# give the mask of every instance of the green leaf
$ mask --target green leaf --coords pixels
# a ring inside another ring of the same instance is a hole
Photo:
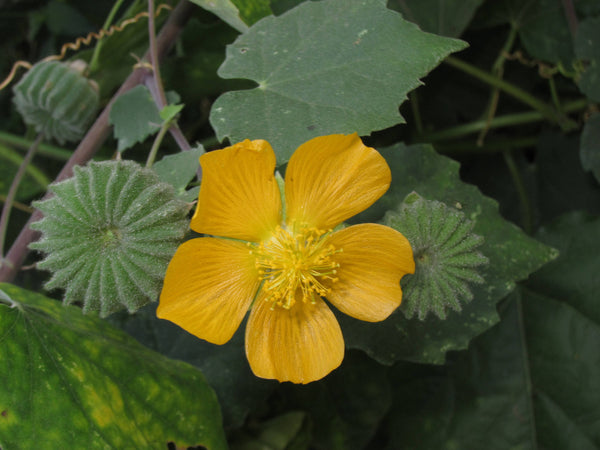
[[[342,365],[324,379],[307,385],[282,385],[283,397],[288,399],[287,409],[307,411],[313,422],[312,430],[314,448],[331,449],[360,449],[365,448],[374,435],[391,406],[391,386],[387,376],[387,369],[366,356],[363,352],[351,351],[346,354]]]
[[[243,33],[248,30],[248,26],[265,16],[272,14],[269,0],[189,0],[193,3],[211,12],[238,31]]]
[[[386,210],[393,209],[413,190],[427,199],[435,199],[462,211],[469,220],[476,222],[472,232],[483,237],[485,242],[477,249],[489,259],[489,264],[479,272],[485,280],[482,285],[472,285],[473,298],[460,313],[451,310],[444,321],[432,316],[423,321],[416,319],[408,320],[398,311],[381,323],[364,323],[339,314],[347,346],[362,349],[379,361],[386,364],[399,360],[406,360],[439,364],[444,363],[446,351],[466,348],[470,340],[499,321],[495,304],[513,290],[517,280],[521,280],[557,256],[556,251],[529,237],[517,227],[501,218],[496,201],[486,197],[475,187],[464,183],[459,179],[459,164],[438,154],[428,145],[407,146],[399,145],[380,151],[390,165],[393,181],[389,191],[379,202],[358,217],[358,221],[369,222],[380,220]]]
[[[231,340],[223,345],[215,345],[199,339],[169,321],[158,319],[155,314],[156,306],[151,304],[134,315],[122,314],[111,317],[113,322],[142,343],[166,356],[187,362],[199,368],[209,384],[216,392],[221,407],[224,425],[229,428],[241,426],[249,412],[263,403],[276,385],[274,381],[257,378],[251,371],[245,355],[244,342],[245,321],[240,327]]]
[[[580,90],[591,100],[596,102],[600,101],[600,17],[595,18],[589,18],[581,22],[578,27],[575,39],[575,52],[577,57],[585,62],[586,66],[584,71],[580,76],[578,83]]]
[[[258,82],[258,87],[248,90],[228,92],[217,99],[211,111],[210,119],[219,139],[227,138],[234,143],[246,139],[265,139],[273,146],[280,164],[286,162],[296,147],[315,136],[334,133],[356,133],[363,135],[404,122],[397,109],[406,98],[407,93],[421,84],[419,79],[428,73],[450,53],[465,48],[464,42],[425,33],[393,11],[386,9],[383,1],[328,0],[320,2],[306,2],[278,17],[267,17],[256,24],[227,48],[227,57],[218,74],[225,78],[247,78]]]
[[[66,442],[72,448],[129,448],[164,449],[170,441],[181,447],[203,445],[209,449],[226,449],[218,405],[213,391],[209,388],[200,372],[187,364],[166,358],[146,348],[100,319],[82,315],[77,307],[64,307],[57,302],[40,295],[3,283],[0,288],[4,293],[0,301],[0,445],[4,448],[63,448]]]
[[[597,183],[593,176],[583,170],[579,153],[580,140],[578,135],[565,135],[556,130],[545,131],[540,134],[537,146],[536,159],[536,168],[537,184],[536,188],[537,204],[542,221],[546,223],[567,212],[578,210],[584,210],[595,213],[600,213],[600,191]]]
[[[195,148],[174,154],[165,156],[159,161],[153,165],[153,168],[161,180],[172,185],[175,189],[176,194],[180,197],[185,196],[187,191],[185,190],[189,183],[195,176],[199,168],[199,158],[205,151],[200,143]]]
[[[519,32],[519,37],[522,44],[531,57],[553,63],[561,63],[569,66],[574,56],[572,38],[561,2],[552,0],[496,0],[490,2],[486,2],[480,11],[483,22],[477,24],[491,26],[502,24],[508,24],[517,28]]]
[[[163,122],[169,122],[173,120],[181,111],[185,106],[182,104],[169,104],[162,109],[159,114]]]
[[[404,18],[419,25],[421,29],[425,31],[449,37],[458,37],[462,34],[469,24],[477,9],[483,2],[483,0],[407,0],[391,0],[388,4],[389,7],[402,13]]]
[[[600,181],[600,114],[595,114],[585,123],[581,137],[580,155],[581,163],[584,169],[592,172],[599,183]]]
[[[502,322],[472,342],[468,352],[455,355],[444,369],[433,369],[402,364],[395,367],[396,383],[395,399],[400,406],[394,409],[389,424],[390,448],[473,448],[500,449],[512,448],[595,449],[600,446],[600,358],[597,350],[600,344],[600,309],[597,299],[597,274],[600,269],[600,219],[571,213],[543,230],[537,235],[542,241],[559,249],[562,255],[535,274],[527,284],[512,294],[502,309]]]
[[[114,135],[118,142],[118,151],[121,152],[131,147],[138,142],[142,142],[148,137],[157,132],[160,128],[163,121],[149,91],[145,86],[139,85],[117,98],[112,107],[110,112],[109,121],[114,127]]]

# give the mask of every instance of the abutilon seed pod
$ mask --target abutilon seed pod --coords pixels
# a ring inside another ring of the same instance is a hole
[[[98,108],[99,100],[97,85],[82,74],[86,63],[79,61],[75,61],[71,63],[65,63],[57,61],[43,61],[34,65],[13,88],[14,95],[13,101],[17,110],[21,115],[26,124],[34,127],[37,132],[41,132],[48,138],[53,138],[62,145],[67,141],[77,141],[82,137],[95,115]]]
[[[407,196],[397,211],[389,211],[384,218],[385,224],[403,233],[412,245],[416,268],[414,275],[408,275],[402,279],[403,299],[401,310],[407,318],[411,318],[416,314],[423,321],[431,311],[441,319],[446,319],[448,308],[458,311],[462,309],[461,302],[469,302],[474,298],[469,284],[480,284],[485,281],[478,271],[489,260],[477,250],[483,242],[482,237],[471,232],[476,222],[468,220],[462,212],[439,201],[427,200],[413,192]]]
[[[54,273],[46,285],[47,289],[64,288],[64,304],[82,303],[84,312],[99,311],[102,317],[125,307],[132,313],[149,302],[157,299],[168,263],[189,229],[187,215],[190,205],[178,199],[171,185],[160,181],[155,173],[131,161],[91,162],[87,167],[75,167],[73,178],[48,186],[54,197],[33,204],[45,217],[30,227],[43,233],[40,241],[30,244],[30,248],[42,251],[47,257],[36,266]]]

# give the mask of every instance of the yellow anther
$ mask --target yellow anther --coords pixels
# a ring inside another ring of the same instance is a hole
[[[272,237],[268,240],[253,246],[253,253],[256,257],[255,262],[259,277],[264,281],[263,288],[265,294],[265,300],[272,303],[272,309],[277,306],[287,309],[291,309],[300,297],[303,303],[316,303],[318,296],[326,296],[330,290],[322,284],[324,280],[334,281],[331,275],[338,273],[335,269],[340,266],[334,259],[336,253],[341,250],[327,242],[327,237],[331,230],[325,231],[314,228],[301,227],[296,224],[289,229],[278,227]]]

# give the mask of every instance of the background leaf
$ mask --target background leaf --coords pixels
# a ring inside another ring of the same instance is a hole
[[[170,184],[175,188],[175,191],[178,196],[187,198],[187,193],[186,188],[190,182],[195,176],[200,166],[199,162],[199,158],[205,151],[201,144],[187,151],[183,151],[175,154],[165,156],[159,161],[153,165],[153,169],[158,175],[161,180]]]
[[[2,282],[0,289],[6,293],[0,306],[0,445],[4,448],[38,448],[42,444],[46,448],[62,448],[67,441],[72,448],[147,448],[164,449],[169,441],[181,446],[203,445],[210,449],[224,449],[225,445],[219,410],[214,393],[207,385],[199,371],[184,363],[171,360],[151,351],[103,321],[89,316],[83,316],[79,308],[61,306],[59,302]],[[6,303],[15,303],[12,308]]]
[[[357,220],[367,222],[378,221],[388,209],[393,209],[413,190],[428,199],[436,199],[461,210],[467,218],[475,222],[474,233],[484,237],[484,242],[478,249],[490,262],[480,273],[486,281],[481,285],[470,285],[475,298],[463,307],[462,312],[449,311],[446,321],[430,315],[424,322],[417,319],[407,320],[399,310],[382,323],[368,324],[339,314],[347,346],[364,350],[378,361],[388,364],[398,360],[407,360],[440,364],[444,362],[446,351],[466,348],[470,340],[499,321],[495,304],[515,288],[515,281],[526,278],[529,274],[556,257],[554,250],[530,238],[518,228],[500,217],[497,204],[494,200],[484,197],[476,187],[463,183],[458,176],[459,164],[437,153],[428,145],[409,146],[399,145],[379,151],[386,159],[392,170],[392,184],[389,191],[379,202],[359,216]]]
[[[155,312],[157,305],[149,305],[134,315],[122,314],[111,317],[111,321],[149,347],[169,357],[187,362],[199,368],[215,391],[219,399],[223,414],[223,421],[226,427],[237,427],[241,426],[249,412],[263,403],[276,384],[270,380],[258,379],[251,371],[245,355],[244,344],[244,335],[245,325],[242,324],[232,339],[221,347],[199,339],[169,321],[157,319]]]
[[[270,142],[276,152],[279,164],[286,162],[295,148],[312,137],[326,134],[356,132],[363,135],[403,122],[397,108],[406,98],[407,93],[419,85],[419,80],[451,53],[466,47],[463,42],[421,32],[415,25],[403,20],[399,14],[387,9],[382,1],[364,2],[353,0],[329,0],[320,2],[306,2],[278,17],[269,17],[260,21],[227,48],[227,57],[218,74],[225,78],[249,78],[259,83],[257,88],[226,93],[219,97],[212,107],[210,120],[220,140],[227,137],[233,143],[246,139],[264,139]]]
[[[484,448],[497,449],[516,448],[593,449],[600,447],[600,413],[597,407],[600,397],[600,360],[597,349],[600,344],[600,309],[597,299],[599,262],[597,255],[600,250],[600,219],[571,213],[537,234],[542,241],[559,249],[562,255],[535,274],[527,284],[512,294],[502,308],[502,322],[474,341],[467,352],[453,355],[448,366],[442,369],[403,364],[394,367],[396,404],[389,424],[390,448]]]
[[[432,33],[449,37],[459,37],[468,26],[477,9],[483,2],[483,0],[390,0],[387,6],[402,13],[404,18],[419,25],[422,30]]]
[[[578,83],[580,90],[591,100],[596,102],[600,101],[600,17],[595,18],[589,18],[581,22],[578,27],[575,39],[575,52],[578,58],[584,61],[586,66],[585,70],[580,76]]]
[[[600,114],[595,114],[588,119],[589,120],[585,123],[581,137],[580,152],[580,157],[582,166],[585,170],[592,171],[597,181],[600,182]]]
[[[221,19],[239,32],[247,32],[248,26],[265,16],[272,14],[268,0],[189,0],[193,3],[213,13]]]
[[[118,142],[118,151],[121,152],[131,147],[138,142],[142,142],[148,137],[158,131],[163,121],[148,89],[145,86],[139,85],[117,98],[111,108],[109,119],[111,124],[114,125],[114,135]]]

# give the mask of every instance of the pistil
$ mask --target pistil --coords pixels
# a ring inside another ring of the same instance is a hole
[[[272,310],[277,306],[287,309],[293,308],[297,298],[301,298],[303,302],[315,303],[318,298],[326,296],[330,290],[329,285],[337,280],[336,276],[339,265],[334,258],[335,254],[342,251],[329,243],[327,237],[332,230],[326,231],[310,228],[303,228],[298,231],[278,227],[273,236],[268,240],[253,246],[251,253],[256,256],[255,263],[261,278],[264,282],[262,288],[266,294],[265,299],[272,303]]]

